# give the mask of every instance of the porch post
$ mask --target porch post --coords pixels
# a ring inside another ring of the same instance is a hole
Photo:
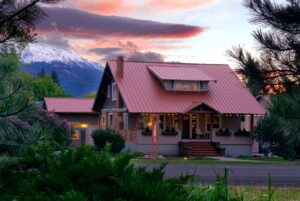
[[[192,139],[192,114],[189,114],[189,125],[190,129],[189,134],[189,138]]]
[[[180,119],[179,128],[181,131],[182,133],[183,123],[183,114],[180,114]]]
[[[159,125],[158,124],[159,120],[158,118],[158,114],[152,114],[152,156],[158,157],[158,129]]]

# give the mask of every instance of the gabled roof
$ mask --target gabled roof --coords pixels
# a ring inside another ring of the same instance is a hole
[[[118,86],[120,92],[129,112],[136,113],[185,113],[187,108],[189,108],[196,103],[202,103],[208,105],[214,110],[224,114],[265,114],[265,110],[242,84],[230,67],[228,65],[220,64],[195,64],[152,62],[138,62],[124,61],[124,74],[123,78],[116,75],[117,64],[117,60],[108,60],[106,68],[109,68]],[[181,69],[196,69],[208,76],[218,81],[216,82],[209,82],[207,92],[194,92],[172,91],[166,91],[159,81],[150,73],[148,68],[152,66],[172,71],[176,68]]]
[[[179,66],[173,65],[175,66],[165,67],[164,67],[156,65],[154,66],[148,66],[148,69],[160,79],[163,80],[172,80],[191,81],[213,81],[214,79],[207,75],[198,68],[191,67],[185,66],[186,67]]]
[[[51,98],[47,97],[44,99],[47,111],[51,112],[60,113],[95,113],[92,109],[94,101],[94,98]]]

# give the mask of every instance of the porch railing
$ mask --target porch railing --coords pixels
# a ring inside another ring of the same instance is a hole
[[[211,140],[212,138],[212,132],[205,132],[203,133],[194,133],[195,139],[202,140]]]

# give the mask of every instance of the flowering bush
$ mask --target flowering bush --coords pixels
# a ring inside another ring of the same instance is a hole
[[[13,116],[6,118],[0,118],[0,153],[13,153],[17,152],[17,153],[25,147],[32,144],[51,144],[55,149],[59,149],[68,145],[71,143],[70,134],[70,129],[67,123],[59,118],[57,114],[50,113],[45,110],[35,108],[17,116]]]

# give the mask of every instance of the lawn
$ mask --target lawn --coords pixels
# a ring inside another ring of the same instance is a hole
[[[281,157],[276,156],[266,157],[261,157],[245,156],[241,156],[236,159],[244,160],[248,160],[263,161],[280,161],[284,162],[285,160]]]
[[[256,187],[248,186],[244,187],[240,186],[242,187],[238,187],[232,188],[230,189],[231,193],[233,193],[238,192],[236,193],[241,194],[244,196],[244,200],[249,200],[253,201],[258,200],[266,200],[268,194],[268,190],[267,187]],[[275,188],[274,193],[274,197],[276,201],[300,201],[300,188]]]
[[[234,159],[231,161],[222,161],[217,159],[206,157],[196,158],[190,159],[181,157],[170,157],[163,159],[147,159],[140,157],[131,160],[132,163],[147,164],[161,164],[165,163],[178,164],[220,164],[237,165],[241,165],[245,164],[250,165],[300,165],[300,161],[290,161],[270,159],[271,160],[265,160],[259,159],[261,160],[256,160],[253,158],[249,159],[243,158],[238,158],[239,160]]]

